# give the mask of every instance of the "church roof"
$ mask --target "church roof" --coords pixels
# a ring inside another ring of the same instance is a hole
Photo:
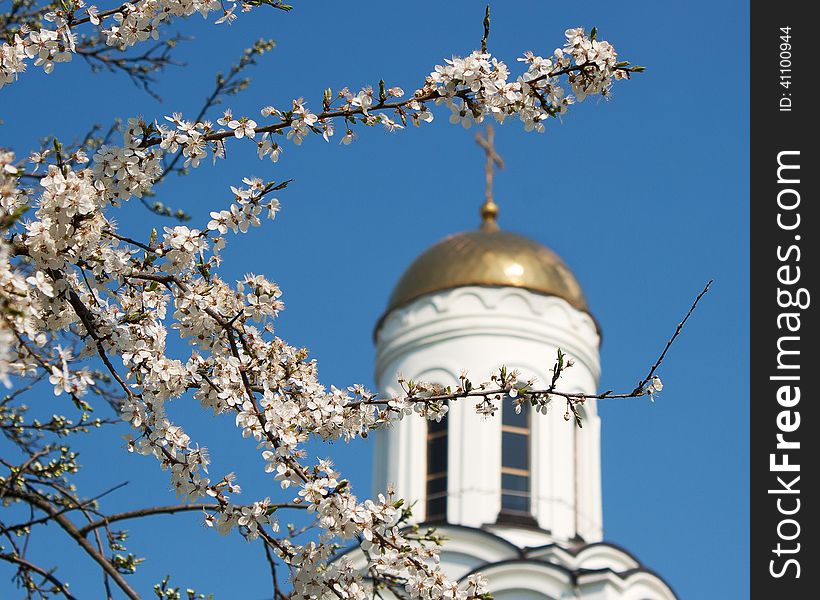
[[[590,312],[580,285],[570,270],[557,254],[541,244],[523,236],[499,229],[494,217],[483,212],[484,222],[480,229],[451,235],[426,250],[408,267],[393,290],[386,313],[407,304],[424,295],[455,288],[474,285],[479,286],[516,287],[547,295],[560,297],[579,310]]]
[[[479,528],[438,522],[419,523],[421,529],[435,528],[436,532],[448,540],[441,549],[442,563],[457,571],[447,571],[447,575],[464,582],[472,575],[480,573],[488,578],[493,592],[506,592],[505,597],[517,597],[528,592],[539,592],[550,597],[597,598],[607,587],[611,598],[642,597],[672,600],[679,598],[671,586],[658,574],[644,565],[632,554],[617,544],[601,542],[571,544],[554,542],[540,547],[519,547],[484,526]],[[367,557],[357,544],[342,552],[342,556],[348,556],[356,567],[364,571],[368,562]]]

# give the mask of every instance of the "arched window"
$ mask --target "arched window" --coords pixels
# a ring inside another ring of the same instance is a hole
[[[531,416],[530,405],[526,402],[521,405],[521,411],[516,414],[514,402],[508,396],[504,401],[502,407],[502,457],[501,480],[501,515],[524,517],[531,515],[530,437],[531,433],[530,420]]]
[[[439,421],[427,420],[427,465],[426,488],[426,521],[445,521],[447,516],[447,487],[448,451],[447,429],[449,420],[446,416]]]

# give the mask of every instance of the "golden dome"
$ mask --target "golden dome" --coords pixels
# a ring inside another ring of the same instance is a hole
[[[540,244],[523,236],[498,229],[494,219],[483,213],[484,223],[481,229],[452,235],[439,242],[420,255],[402,275],[388,302],[387,313],[426,294],[470,285],[523,288],[538,293],[560,297],[579,310],[589,312],[585,297],[577,280],[562,260],[552,251]]]

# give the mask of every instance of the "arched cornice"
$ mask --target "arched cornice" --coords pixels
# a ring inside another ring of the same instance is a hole
[[[594,322],[589,315],[574,308],[561,298],[541,295],[522,289],[469,287],[442,292],[421,298],[401,309],[393,312],[380,328],[377,339],[376,381],[380,381],[384,370],[401,356],[432,345],[455,339],[483,336],[516,339],[557,346],[585,365],[589,372],[597,379],[600,369],[598,349],[600,340]]]
[[[533,559],[520,559],[501,561],[478,568],[463,576],[459,581],[464,582],[471,575],[480,573],[489,579],[491,591],[497,593],[514,590],[523,590],[535,592],[542,594],[549,598],[563,598],[567,591],[571,590],[575,582],[575,573],[559,565]]]
[[[644,566],[629,552],[620,546],[609,542],[598,542],[571,548],[554,543],[532,548],[522,549],[490,531],[478,528],[434,522],[419,523],[421,529],[433,528],[446,539],[442,550],[442,554],[469,555],[477,566],[462,576],[459,581],[464,581],[469,575],[480,573],[490,579],[492,590],[519,589],[541,593],[558,599],[563,592],[607,582],[616,587],[626,600],[645,600],[645,594],[650,592],[652,600],[677,600],[677,596],[670,584],[654,571]],[[365,569],[367,557],[354,545],[338,556],[348,556],[356,568]],[[601,565],[600,559],[611,559],[610,565],[591,568],[583,566],[591,563]]]
[[[559,544],[553,543],[538,547],[524,549],[524,554],[528,559],[543,560],[553,559],[561,562],[580,576],[584,575],[588,578],[594,574],[610,573],[615,575],[630,587],[640,582],[652,588],[665,599],[675,600],[677,596],[669,583],[656,572],[642,564],[640,560],[622,546],[611,542],[601,541],[574,547],[565,547]]]
[[[473,556],[480,558],[487,556],[486,562],[496,562],[500,560],[520,560],[525,557],[524,551],[514,544],[490,531],[483,529],[453,524],[430,522],[424,522],[418,525],[422,529],[432,527],[436,529],[436,533],[446,538],[444,551],[450,551],[452,542],[456,541],[459,545],[463,542],[473,545],[474,549],[481,550],[480,554],[474,552]]]

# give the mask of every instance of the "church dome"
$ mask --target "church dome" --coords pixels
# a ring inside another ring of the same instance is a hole
[[[480,229],[451,235],[426,250],[412,263],[399,280],[389,299],[387,313],[427,294],[465,286],[516,287],[543,294],[560,297],[579,310],[589,312],[585,297],[579,283],[561,258],[548,248],[526,237],[499,229],[494,220],[486,218]]]

